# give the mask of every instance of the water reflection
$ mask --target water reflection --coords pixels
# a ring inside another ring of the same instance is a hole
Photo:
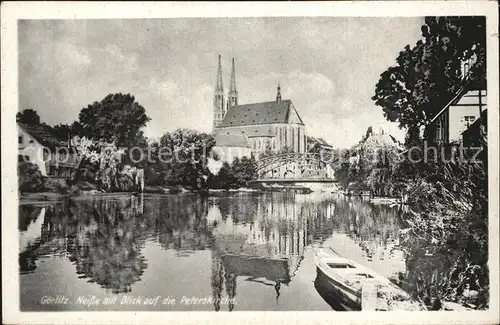
[[[373,206],[358,200],[331,195],[320,196],[279,193],[239,194],[206,197],[191,195],[131,197],[127,196],[75,199],[39,207],[27,205],[20,206],[19,232],[22,244],[19,256],[20,273],[37,273],[37,264],[40,258],[60,258],[69,260],[76,268],[76,276],[87,281],[89,286],[97,285],[107,294],[134,293],[134,284],[144,281],[144,271],[152,272],[154,281],[176,282],[176,278],[163,278],[164,270],[157,267],[149,270],[144,251],[147,245],[156,244],[165,252],[175,252],[174,259],[193,259],[192,268],[199,263],[211,264],[207,296],[212,295],[214,310],[233,310],[237,305],[233,302],[250,283],[255,292],[272,292],[278,305],[289,291],[282,288],[293,286],[294,280],[302,266],[306,249],[315,243],[331,244],[356,256],[348,256],[362,262],[398,259],[404,264],[402,257],[396,256],[398,237],[397,210]],[[194,287],[204,287],[203,273],[189,281]],[[153,296],[182,296],[185,292],[149,292]],[[210,260],[203,260],[196,252],[210,250]],[[313,285],[314,277],[300,281]],[[294,310],[307,310],[307,306],[295,306]],[[401,272],[399,263],[393,273]],[[255,295],[244,299],[258,299]]]

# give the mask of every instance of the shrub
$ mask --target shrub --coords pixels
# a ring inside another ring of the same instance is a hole
[[[247,186],[249,181],[257,178],[256,163],[254,158],[243,157],[240,161],[237,157],[230,166],[227,162],[224,162],[220,170],[216,175],[210,174],[206,182],[209,188],[226,189],[237,188]]]
[[[50,177],[45,179],[44,188],[44,190],[48,192],[65,194],[70,192],[70,188],[65,180],[61,178],[54,178]]]
[[[20,162],[18,165],[19,189],[20,192],[41,192],[44,188],[44,180],[42,175],[37,165],[33,164],[29,162]]]

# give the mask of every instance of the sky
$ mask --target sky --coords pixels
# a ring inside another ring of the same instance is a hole
[[[396,62],[397,54],[408,44],[413,45],[419,38],[423,18],[290,17],[268,18],[200,18],[78,20],[19,20],[19,109],[36,109],[44,123],[48,124],[71,123],[77,119],[80,110],[95,101],[100,101],[109,93],[131,93],[145,109],[151,120],[144,129],[146,136],[157,139],[166,132],[181,128],[190,128],[205,132],[211,132],[213,100],[218,55],[222,55],[222,67],[226,98],[229,83],[231,58],[235,58],[237,87],[240,104],[275,100],[277,82],[281,84],[282,98],[292,100],[306,126],[307,135],[322,137],[335,147],[346,148],[358,142],[369,126],[384,129],[403,141],[404,131],[384,119],[381,108],[376,106],[371,99],[380,74]]]

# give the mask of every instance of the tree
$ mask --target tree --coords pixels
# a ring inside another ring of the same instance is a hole
[[[124,187],[120,183],[119,174],[122,168],[122,158],[124,153],[124,149],[119,149],[114,143],[110,143],[103,141],[97,141],[83,137],[82,138],[75,136],[72,140],[74,148],[81,160],[80,166],[82,167],[77,170],[80,174],[85,173],[90,170],[93,180],[106,189],[110,190]],[[84,175],[77,175],[77,178],[81,178]]]
[[[410,138],[407,142],[416,142],[419,128],[424,127],[428,128],[430,120],[451,100],[462,85],[462,73],[461,68],[462,60],[475,58],[476,62],[472,68],[468,78],[475,83],[485,82],[485,22],[484,17],[426,17],[422,30],[424,41],[419,40],[414,47],[406,46],[399,54],[396,60],[398,65],[390,67],[380,75],[380,79],[376,85],[375,94],[372,98],[378,106],[382,107],[386,119],[393,122],[399,122],[400,128],[407,128]]]
[[[240,159],[236,158],[232,163],[231,167],[231,171],[234,176],[236,183],[237,187],[247,186],[249,181],[253,180],[257,178],[257,167],[256,162],[253,156],[251,158],[243,157]]]
[[[204,187],[209,174],[207,163],[208,156],[215,144],[215,140],[212,135],[187,129],[177,129],[176,131],[167,133],[161,137],[158,155],[159,167],[163,176],[163,183],[166,185],[180,185],[187,186],[198,189]]]
[[[209,188],[223,189],[240,188],[248,185],[248,182],[257,178],[257,167],[255,158],[253,156],[249,158],[244,156],[240,159],[236,157],[231,164],[224,162],[216,175],[210,173],[207,182]]]
[[[20,192],[35,192],[42,191],[44,187],[44,181],[41,173],[37,165],[32,163],[23,161],[18,164],[19,189]]]
[[[74,127],[78,127],[80,135],[97,140],[103,139],[109,142],[114,142],[119,147],[125,147],[130,148],[136,145],[137,140],[144,136],[140,130],[151,119],[146,115],[144,107],[135,101],[135,97],[129,94],[117,93],[119,94],[109,94],[99,102],[95,102],[80,111],[78,124]]]
[[[65,124],[58,124],[53,127],[54,134],[57,138],[62,139],[67,139],[72,137],[73,135],[73,133],[71,125]]]
[[[237,187],[237,180],[235,177],[231,167],[229,163],[228,162],[224,162],[221,168],[215,178],[216,179],[215,183],[215,187],[218,188],[228,189]]]
[[[16,116],[16,120],[17,122],[26,124],[31,125],[39,125],[40,123],[40,117],[36,111],[32,109],[26,109],[21,112],[18,112]]]

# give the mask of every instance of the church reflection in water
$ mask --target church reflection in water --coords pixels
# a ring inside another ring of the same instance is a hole
[[[233,303],[236,293],[236,281],[238,277],[243,277],[245,281],[260,283],[274,289],[276,293],[276,299],[279,299],[281,285],[290,283],[304,256],[304,248],[316,238],[313,234],[309,235],[310,229],[313,231],[327,224],[326,220],[330,219],[334,210],[333,202],[323,202],[314,204],[310,202],[297,200],[296,195],[266,194],[267,197],[248,202],[242,207],[241,202],[228,198],[219,198],[213,201],[208,211],[207,219],[212,230],[213,241],[212,254],[212,282],[215,310],[219,310],[221,294],[224,284],[229,300],[229,311],[234,308]],[[332,228],[328,230],[322,229],[331,234]],[[316,232],[321,235],[322,231]],[[234,217],[238,219],[236,223]]]

